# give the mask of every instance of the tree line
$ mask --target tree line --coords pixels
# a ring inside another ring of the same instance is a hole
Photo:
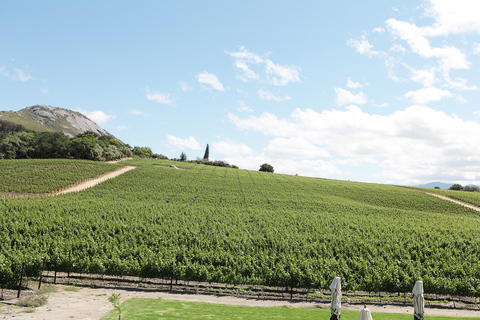
[[[149,158],[159,156],[152,153],[152,150],[148,147],[142,147],[136,146],[133,148],[129,145],[122,142],[110,135],[100,135],[91,131],[87,131],[71,138],[62,132],[38,132],[34,130],[27,130],[21,125],[14,124],[7,121],[0,121],[0,159],[17,159],[40,158],[70,158],[100,161],[107,161],[114,160],[135,155],[145,158]]]

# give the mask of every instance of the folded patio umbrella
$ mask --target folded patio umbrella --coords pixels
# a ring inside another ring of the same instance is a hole
[[[370,310],[364,304],[364,308],[360,311],[360,314],[357,320],[373,320],[373,319],[371,315]]]
[[[420,278],[416,281],[416,282],[413,289],[414,299],[413,297],[414,307],[414,320],[423,320],[424,318],[424,310],[423,283]]]
[[[333,280],[330,286],[331,291],[332,289],[331,300],[331,316],[330,320],[338,320],[340,319],[341,309],[341,281],[339,276],[337,275]]]

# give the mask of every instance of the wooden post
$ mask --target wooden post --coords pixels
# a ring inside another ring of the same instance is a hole
[[[44,258],[43,264],[42,271],[39,283],[38,290],[40,290],[43,278],[43,273],[46,267],[46,255]]]
[[[23,262],[22,266],[22,270],[21,274],[19,287],[17,295],[17,298],[20,298],[21,291],[23,279],[23,277],[25,270],[25,262]]]

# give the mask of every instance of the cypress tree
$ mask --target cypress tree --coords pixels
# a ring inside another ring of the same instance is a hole
[[[204,161],[208,161],[209,159],[209,145],[207,144],[205,152],[203,159]]]

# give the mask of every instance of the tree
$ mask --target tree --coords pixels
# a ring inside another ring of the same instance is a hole
[[[75,158],[80,159],[94,160],[95,156],[95,147],[97,146],[96,139],[92,136],[88,136],[80,137],[76,136],[76,137],[70,140],[69,146],[70,150],[70,154]]]
[[[118,310],[119,314],[119,320],[121,319],[121,310],[122,312],[120,301],[120,297],[121,293],[115,294],[116,293],[112,293],[112,295],[108,298],[109,302],[111,302],[114,308],[114,309]]]
[[[479,187],[475,186],[465,186],[464,189],[464,191],[473,192],[478,192],[480,191]]]
[[[271,165],[267,163],[265,163],[261,165],[259,171],[268,172],[269,172],[273,173],[274,171],[274,167]]]
[[[62,132],[54,132],[52,133],[47,132],[40,134],[37,140],[35,148],[35,157],[40,158],[64,158],[68,157],[69,153],[69,144],[70,138]]]
[[[453,185],[448,189],[453,190],[462,191],[464,188],[459,184],[455,184]]]
[[[205,152],[203,159],[204,161],[208,161],[209,159],[209,145],[207,144]]]
[[[187,159],[187,155],[182,151],[181,155],[180,156],[180,161],[186,161]]]

